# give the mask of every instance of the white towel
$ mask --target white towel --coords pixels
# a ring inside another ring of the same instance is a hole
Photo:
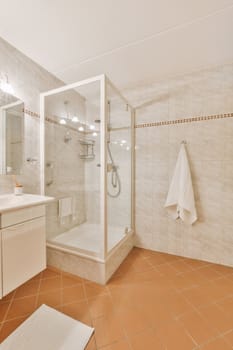
[[[59,199],[59,217],[61,218],[66,217],[72,215],[73,210],[72,205],[72,199],[71,197],[67,197],[65,198]]]
[[[180,150],[177,161],[175,169],[169,190],[165,206],[173,219],[181,218],[185,222],[189,224],[193,224],[197,220],[197,216],[194,197],[191,175],[185,147],[182,143]]]

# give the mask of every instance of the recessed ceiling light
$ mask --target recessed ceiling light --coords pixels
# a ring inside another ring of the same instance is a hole
[[[77,116],[73,116],[72,118],[72,122],[73,122],[77,123],[79,120]]]
[[[66,123],[66,120],[64,119],[60,119],[59,123],[63,125],[67,124]]]
[[[1,90],[5,92],[10,94],[14,94],[14,90],[12,86],[8,82],[1,80],[0,82],[0,86]]]

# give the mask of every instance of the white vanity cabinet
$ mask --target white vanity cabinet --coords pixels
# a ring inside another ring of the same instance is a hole
[[[0,231],[0,282],[0,298],[6,295],[19,286],[46,268],[46,247],[45,224],[45,207],[44,203],[36,206],[34,202],[34,205],[23,208],[17,208],[10,210],[1,212],[0,216],[1,220]]]

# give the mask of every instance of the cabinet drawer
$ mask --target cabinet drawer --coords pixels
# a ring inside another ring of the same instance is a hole
[[[7,294],[43,270],[46,266],[46,254],[45,221],[45,217],[41,217],[30,221],[7,228],[2,230],[2,267],[3,289],[3,296]]]
[[[40,217],[45,215],[45,208],[44,204],[39,206],[34,206],[8,212],[2,214],[1,217],[1,228],[3,228],[18,224],[35,218]]]

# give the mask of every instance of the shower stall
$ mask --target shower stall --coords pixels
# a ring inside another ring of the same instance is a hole
[[[89,79],[61,87],[41,94],[40,102],[41,112],[40,130],[41,148],[41,193],[55,198],[54,202],[47,206],[47,252],[48,264],[77,275],[104,284],[108,280],[133,247],[134,215],[134,110],[126,100],[105,75],[101,75]]]

